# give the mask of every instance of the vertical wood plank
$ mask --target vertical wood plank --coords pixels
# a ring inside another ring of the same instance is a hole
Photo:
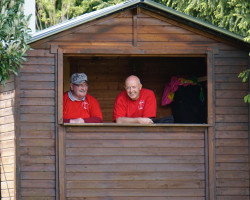
[[[56,184],[55,192],[56,200],[59,200],[60,196],[60,193],[59,176],[60,178],[59,173],[59,153],[60,151],[59,146],[60,148],[59,142],[59,138],[58,117],[59,113],[58,111],[59,109],[57,104],[55,107],[55,137],[56,141],[55,152],[56,158],[55,162],[56,167],[55,169],[56,181],[55,186]],[[55,74],[55,98],[56,98],[55,102],[58,102],[59,97],[58,94],[58,88],[59,90],[58,83],[58,53],[57,55],[56,53]],[[60,96],[61,99],[64,97]],[[57,53],[57,51],[55,52]],[[63,84],[62,82],[61,84]],[[51,50],[52,52],[52,49]]]
[[[57,190],[57,192],[59,196],[59,200],[64,200],[65,198],[65,162],[65,128],[59,125],[58,126],[58,149],[57,147],[58,153],[58,166],[57,164],[58,178],[59,187]]]
[[[214,134],[214,120],[215,116],[214,111],[214,101],[215,103],[214,94],[214,87],[215,83],[214,76],[214,63],[213,52],[210,48],[207,53],[207,87],[208,95],[207,93],[208,108],[207,106],[208,112],[208,124],[209,124],[213,125],[213,126],[208,128],[208,175],[209,173],[208,182],[209,188],[208,192],[207,197],[210,200],[214,200],[216,199],[215,188],[216,187],[215,182],[216,179],[215,174],[215,151],[214,138],[215,138]]]
[[[135,11],[134,9],[133,16],[133,20],[132,18],[133,22],[132,21],[133,24],[133,46],[137,46],[137,39],[138,35],[137,24],[137,16],[139,13],[139,9],[138,7]]]
[[[215,182],[216,184],[215,160],[215,141],[214,127],[209,127],[208,130],[208,161],[209,175],[208,179],[209,183],[209,190],[208,199],[210,200],[214,200],[216,199],[216,195],[215,190],[216,192],[216,187]]]
[[[57,83],[57,100],[58,104],[57,107],[58,115],[57,120],[58,118],[58,124],[62,124],[63,122],[63,53],[62,49],[58,49],[57,58]]]
[[[20,135],[20,109],[15,109],[15,144],[16,148],[15,155],[16,153],[15,164],[15,173],[16,175],[14,181],[14,188],[15,194],[14,199],[21,199],[21,194],[20,187],[21,189],[20,170],[20,145],[19,141]],[[20,108],[20,76],[15,76],[15,106],[16,108]]]
[[[214,96],[214,87],[215,83],[214,76],[214,61],[213,54],[212,50],[208,50],[207,55],[207,95],[208,109],[207,107],[208,113],[208,118],[207,120],[208,124],[214,124],[214,107],[215,103]]]
[[[205,150],[204,148],[205,154],[205,177],[206,185],[205,190],[206,190],[205,194],[206,193],[205,199],[208,200],[209,200],[209,160],[208,158],[209,154],[209,150],[208,146],[209,144],[208,140],[209,142],[208,138],[209,140],[208,135],[208,131],[209,130],[205,129],[204,137],[204,141],[205,145],[204,143]]]

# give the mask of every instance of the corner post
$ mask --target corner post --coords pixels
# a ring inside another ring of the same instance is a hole
[[[214,55],[217,49],[208,49],[207,52],[207,77],[208,83],[207,81],[208,87],[207,95],[208,97],[208,124],[212,125],[208,128],[207,140],[208,142],[208,178],[208,182],[207,180],[206,184],[207,193],[206,191],[207,196],[207,200],[215,200],[216,198],[216,177],[215,162],[216,158],[215,157],[215,89],[214,62]]]

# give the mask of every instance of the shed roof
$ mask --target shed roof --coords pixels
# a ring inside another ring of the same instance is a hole
[[[217,35],[217,36],[233,40],[239,43],[245,43],[248,47],[250,43],[244,42],[244,38],[240,35],[234,33],[222,28],[216,26],[212,24],[202,20],[183,13],[150,0],[127,0],[127,1],[119,4],[88,13],[82,15],[77,17],[45,29],[32,34],[31,38],[28,43],[31,43],[48,37],[61,32],[77,26],[106,16],[124,10],[139,6],[147,9],[156,11],[161,12],[168,15],[173,19],[177,19],[187,23],[191,26],[195,26],[196,27]]]

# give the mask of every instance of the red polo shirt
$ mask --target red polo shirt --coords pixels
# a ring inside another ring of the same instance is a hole
[[[80,118],[84,119],[86,123],[95,123],[102,122],[103,120],[103,118],[100,106],[98,102],[95,98],[88,94],[86,96],[84,100],[82,101],[72,101],[69,97],[68,92],[65,92],[63,98],[63,121],[65,122],[69,122],[70,119],[75,119]]]
[[[117,97],[115,103],[113,113],[113,119],[111,120],[115,121],[118,117],[129,117],[133,118],[140,117],[146,117],[150,118],[152,117],[156,117],[156,107],[157,109],[156,99],[153,91],[148,89],[142,88],[140,92],[140,95],[138,99],[134,101],[130,99],[126,92],[127,91],[122,91]]]

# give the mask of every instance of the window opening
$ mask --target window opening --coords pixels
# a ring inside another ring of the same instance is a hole
[[[112,118],[113,108],[116,96],[124,89],[123,84],[126,77],[133,74],[139,77],[144,87],[153,90],[156,96],[157,102],[157,118],[163,118],[169,116],[173,116],[174,112],[182,113],[186,119],[193,115],[189,110],[185,111],[178,104],[172,103],[162,106],[162,99],[166,83],[170,82],[173,77],[181,77],[190,80],[194,80],[196,87],[195,92],[199,87],[201,91],[200,95],[201,103],[196,109],[202,109],[202,120],[187,122],[179,120],[177,123],[207,123],[207,70],[206,57],[172,57],[142,56],[84,56],[86,55],[78,56],[68,55],[64,54],[63,65],[63,75],[64,79],[63,92],[69,90],[70,80],[71,74],[83,72],[87,74],[89,82],[88,81],[89,86],[88,93],[93,96],[99,101],[103,115],[103,123],[112,123]],[[181,95],[185,95],[183,101],[193,98],[191,94],[190,98],[186,95],[188,94],[183,85],[179,85],[179,89],[174,93],[179,99]]]

